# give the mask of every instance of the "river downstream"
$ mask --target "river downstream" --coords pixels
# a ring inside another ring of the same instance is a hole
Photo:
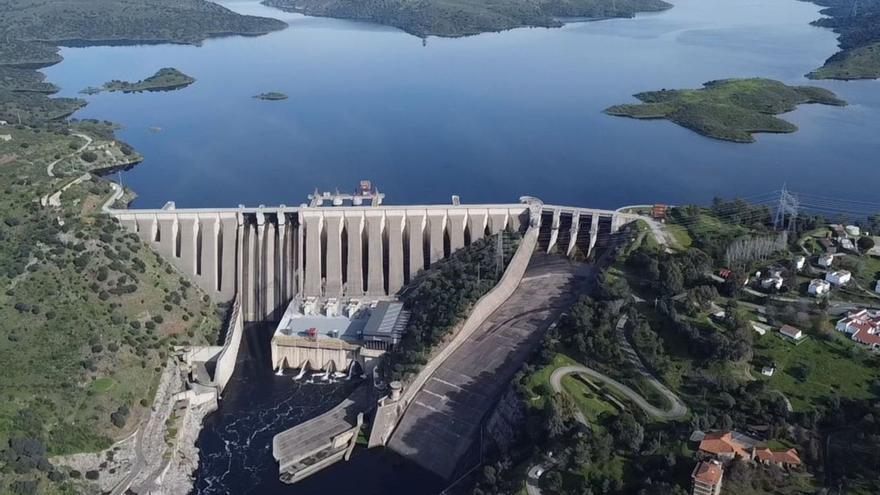
[[[337,464],[294,485],[282,484],[278,478],[278,466],[272,455],[272,439],[276,434],[333,408],[354,389],[355,382],[315,383],[293,380],[293,375],[276,376],[270,366],[270,339],[275,327],[263,325],[247,328],[234,374],[224,392],[219,410],[207,417],[197,443],[200,451],[200,461],[193,494],[321,495],[332,493],[371,495],[417,495],[438,493],[443,487],[442,482],[433,475],[389,452],[357,448],[349,462]]]

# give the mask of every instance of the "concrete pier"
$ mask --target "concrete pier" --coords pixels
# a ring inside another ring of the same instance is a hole
[[[362,387],[330,411],[315,418],[276,435],[273,439],[273,456],[278,461],[281,482],[295,483],[341,460],[348,460],[356,444],[357,437],[363,422],[363,413],[369,405],[368,389]]]

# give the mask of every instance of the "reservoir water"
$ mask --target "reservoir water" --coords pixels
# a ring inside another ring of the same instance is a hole
[[[673,10],[623,19],[569,24],[560,29],[527,28],[457,39],[419,39],[389,27],[288,14],[250,1],[224,4],[237,11],[282,18],[290,28],[257,38],[233,37],[208,40],[201,46],[160,45],[64,48],[65,61],[44,71],[66,96],[113,79],[137,80],[169,65],[197,78],[194,85],[175,92],[85,96],[90,103],[75,116],[110,120],[125,126],[119,134],[147,157],[142,165],[122,175],[123,181],[140,195],[134,206],[157,207],[172,199],[179,207],[299,204],[314,187],[351,189],[362,177],[372,179],[393,203],[448,202],[451,194],[460,194],[465,202],[513,201],[527,193],[553,203],[603,207],[649,202],[706,202],[716,195],[748,197],[787,185],[792,190],[855,200],[875,200],[874,184],[880,179],[880,82],[807,81],[803,76],[837,50],[833,32],[808,25],[820,15],[816,5],[795,0],[675,0]],[[784,117],[801,127],[794,135],[759,135],[757,143],[747,145],[714,141],[665,121],[637,121],[601,114],[608,105],[632,101],[632,93],[652,89],[696,87],[713,78],[766,76],[794,84],[816,84],[833,90],[851,103],[845,108],[805,105]],[[261,101],[251,97],[267,90],[290,94],[287,101]]]

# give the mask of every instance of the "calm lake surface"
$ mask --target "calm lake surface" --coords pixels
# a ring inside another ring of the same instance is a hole
[[[258,38],[234,37],[208,40],[201,47],[168,45],[64,48],[65,61],[44,71],[66,96],[113,79],[137,80],[169,65],[197,78],[196,84],[176,92],[86,96],[90,104],[75,116],[111,120],[126,127],[119,135],[146,156],[144,164],[122,175],[124,183],[138,192],[137,207],[157,207],[172,199],[181,207],[300,204],[314,187],[349,190],[362,178],[372,179],[394,204],[448,202],[451,194],[460,194],[465,202],[510,202],[527,193],[557,204],[609,207],[646,202],[706,202],[716,195],[748,197],[780,188],[785,181],[792,190],[855,200],[876,200],[875,188],[852,185],[877,183],[880,141],[880,82],[808,82],[803,76],[837,50],[833,32],[808,25],[819,16],[816,5],[794,0],[675,0],[673,10],[626,19],[570,24],[560,29],[528,28],[458,39],[420,39],[388,27],[283,13],[251,1],[225,4],[236,11],[282,18],[290,28]],[[714,141],[665,121],[637,121],[601,114],[608,105],[633,101],[631,94],[647,89],[695,87],[714,78],[765,76],[796,84],[816,84],[833,90],[851,104],[845,108],[806,105],[785,117],[801,128],[795,135],[759,135],[757,143],[746,145]],[[252,99],[265,90],[289,93],[290,100],[275,102]]]

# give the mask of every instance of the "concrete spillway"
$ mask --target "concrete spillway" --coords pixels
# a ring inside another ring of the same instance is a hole
[[[532,259],[518,288],[431,376],[416,395],[403,416],[389,443],[388,447],[445,478],[450,478],[475,442],[482,422],[513,376],[542,338],[545,330],[574,300],[577,293],[573,287],[589,278],[591,266],[570,263],[565,258],[537,253]]]
[[[124,227],[136,234],[217,301],[229,301],[237,295],[246,321],[277,320],[293,296],[350,297],[394,295],[417,273],[458,249],[484,236],[506,229],[523,231],[530,223],[530,206],[526,202],[513,204],[332,207],[274,207],[215,209],[175,209],[172,204],[162,209],[109,211]],[[542,205],[540,249],[571,254],[577,249],[586,256],[605,237],[636,217],[611,211]]]

